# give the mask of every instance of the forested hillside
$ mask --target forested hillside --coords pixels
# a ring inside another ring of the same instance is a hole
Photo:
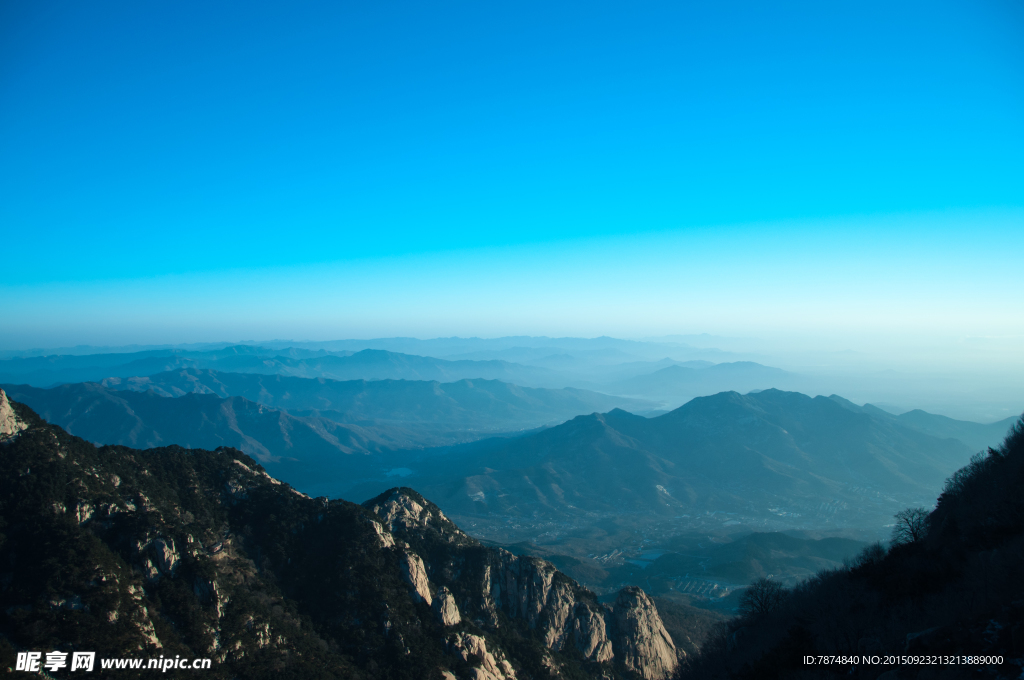
[[[822,572],[789,591],[767,581],[754,583],[760,598],[748,599],[746,613],[723,629],[683,673],[684,678],[792,678],[849,676],[872,679],[895,668],[862,664],[827,668],[810,668],[803,663],[806,655],[946,655],[960,658],[956,665],[906,666],[888,678],[1020,677],[1024,656],[1024,493],[1024,421],[1018,421],[1001,447],[979,455],[948,479],[933,511],[911,509],[898,515],[891,547],[871,546],[848,568]],[[964,666],[962,656],[998,656],[1000,664]]]

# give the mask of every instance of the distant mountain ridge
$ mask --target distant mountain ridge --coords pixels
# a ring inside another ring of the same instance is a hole
[[[445,358],[482,358],[457,355],[476,354],[494,358],[496,353],[523,351],[535,351],[545,356],[562,352],[583,353],[614,353],[647,361],[682,352],[708,354],[736,359],[735,355],[712,348],[695,347],[677,338],[627,340],[605,336],[592,338],[532,336],[507,336],[498,338],[452,337],[425,339],[399,337],[364,339],[345,339],[322,341],[274,340],[204,343],[170,346],[132,346],[110,347],[79,346],[75,347],[31,350],[23,352],[2,351],[0,357],[39,357],[166,352],[217,352],[240,346],[253,346],[275,351],[291,348],[301,351],[332,353],[352,353],[368,349],[375,349],[401,353],[434,356]],[[710,357],[687,357],[686,361],[695,358],[706,359]],[[711,338],[701,337],[702,344]]]
[[[194,351],[173,349],[84,355],[57,355],[7,359],[0,362],[0,381],[43,387],[64,383],[99,381],[108,377],[126,377],[152,374],[181,368],[217,365],[222,370],[269,370],[277,359],[299,359],[327,355],[327,351],[317,351],[288,348],[274,351],[247,345],[236,345],[213,350]]]
[[[461,380],[453,382],[398,380],[362,380],[340,381],[322,378],[313,379],[271,374],[228,373],[207,369],[184,369],[150,376],[105,379],[101,384],[112,389],[139,391],[154,390],[158,395],[175,397],[190,393],[216,394],[221,397],[238,396],[299,415],[315,412],[342,423],[363,423],[368,422],[431,426],[448,430],[504,432],[560,423],[582,413],[602,412],[618,407],[634,410],[650,409],[654,403],[571,388],[560,389],[530,388],[494,380]]]
[[[499,353],[470,353],[474,358],[438,358],[377,349],[327,351],[296,348],[275,349],[245,345],[238,345],[212,350],[153,350],[119,354],[41,356],[0,360],[0,383],[21,384],[44,387],[73,382],[98,382],[108,378],[144,377],[175,370],[196,369],[341,380],[420,380],[450,382],[466,379],[500,380],[523,386],[553,388],[574,387],[621,394],[643,385],[640,375],[666,367],[681,366],[698,372],[713,365],[703,360],[680,361],[664,357],[654,360],[640,360],[615,348],[586,350],[582,357],[563,354],[547,354],[550,348],[513,348]],[[730,389],[744,389],[749,380],[739,374],[758,369],[758,364],[738,364],[733,369],[723,368],[701,375],[700,388],[714,392]],[[513,356],[527,363],[520,363],[484,356]],[[679,398],[679,390],[662,390],[672,399]],[[760,387],[776,387],[761,380],[753,383]],[[635,376],[639,382],[618,384]],[[649,379],[657,387],[659,374]]]
[[[576,418],[560,426],[520,438],[463,445],[452,452],[445,464],[447,472],[463,471],[459,484],[425,477],[415,480],[449,511],[465,516],[486,515],[581,517],[631,512],[669,517],[707,513],[757,526],[772,518],[800,517],[800,524],[828,526],[838,521],[866,526],[883,521],[909,502],[925,498],[974,452],[960,441],[933,437],[891,421],[852,411],[828,398],[769,390],[754,394],[723,393],[696,399],[665,415],[649,419],[618,410]]]
[[[145,448],[173,445],[209,449],[230,445],[256,458],[276,474],[303,488],[327,480],[348,480],[402,467],[394,452],[452,445],[500,432],[536,428],[558,418],[567,419],[579,413],[600,410],[615,404],[642,403],[583,391],[523,388],[496,381],[462,381],[455,383],[404,381],[337,381],[188,369],[130,381],[108,380],[108,384],[80,383],[45,389],[22,385],[3,385],[12,398],[29,405],[44,418],[89,441]],[[134,389],[112,389],[113,384]]]
[[[415,453],[424,447],[447,447],[482,435],[452,428],[413,426],[449,422],[465,425],[467,409],[451,396],[482,398],[506,414],[512,406],[549,407],[531,400],[551,394],[495,383],[335,382],[190,370],[172,373],[155,382],[164,391],[202,388],[227,394],[237,390],[273,403],[340,405],[353,417],[328,409],[298,416],[236,396],[191,393],[174,399],[151,391],[114,390],[97,384],[67,385],[51,390],[7,385],[13,397],[37,407],[44,416],[93,441],[153,447],[171,443],[207,447],[226,444],[245,450],[296,486],[334,494],[353,493],[372,496],[394,469],[431,493],[448,511],[466,515],[576,517],[629,512],[669,517],[709,512],[734,514],[733,520],[775,530],[799,516],[799,524],[872,523],[891,514],[891,507],[924,498],[974,451],[960,440],[934,437],[891,416],[826,398],[772,390],[746,395],[727,393],[696,399],[670,413],[649,419],[619,409],[579,416],[542,432]],[[518,404],[493,400],[497,396],[522,398]],[[580,392],[567,391],[559,399],[579,398]],[[298,388],[313,388],[301,399],[297,399]],[[425,405],[439,404],[433,416]]]
[[[868,413],[877,418],[890,420],[904,426],[936,437],[956,439],[963,442],[975,450],[980,451],[999,445],[1018,418],[1010,417],[994,423],[978,423],[953,419],[945,416],[928,413],[919,409],[895,415],[869,404],[858,406],[837,395],[832,395],[831,398],[845,407],[858,412]]]
[[[223,371],[287,375],[299,377],[323,377],[341,380],[362,379],[372,380],[389,379],[435,380],[449,382],[462,379],[500,379],[521,384],[563,387],[556,375],[542,368],[524,366],[501,361],[454,361],[369,349],[354,353],[345,351],[337,353],[294,349],[279,351],[247,346],[237,346],[209,352],[158,351],[129,354],[41,357],[0,361],[0,382],[28,384],[43,387],[61,383],[99,381],[109,377],[145,376],[178,369],[213,369]]]
[[[738,339],[686,336],[632,340],[609,338],[557,338],[518,336],[498,338],[388,338],[324,341],[280,341],[193,344],[174,347],[66,348],[62,356],[39,351],[0,351],[0,383],[48,387],[69,382],[98,382],[110,377],[129,378],[188,368],[337,379],[411,379],[450,382],[462,379],[496,379],[527,387],[576,388],[661,402],[654,410],[672,410],[693,398],[728,391],[746,392],[773,388],[813,394],[841,394],[861,402],[899,404],[970,421],[986,422],[1018,413],[1022,399],[1014,381],[1000,382],[984,395],[970,391],[971,375],[962,375],[945,382],[933,376],[887,371],[848,372],[839,366],[849,360],[848,352],[816,354],[824,362],[811,368],[805,356],[734,353],[707,347],[719,339],[734,348]],[[420,358],[421,362],[396,356],[389,367],[366,356],[354,362],[338,364],[334,360],[368,350]],[[671,366],[693,369],[695,373],[661,370]]]
[[[381,464],[379,459],[367,454],[382,454],[397,450],[421,447],[426,443],[438,445],[459,441],[456,437],[446,438],[441,433],[431,437],[397,428],[366,427],[355,424],[342,425],[326,418],[293,416],[240,397],[221,398],[211,394],[189,394],[176,399],[158,396],[155,392],[114,391],[93,382],[59,386],[48,390],[26,386],[2,386],[12,399],[28,404],[48,421],[62,426],[75,435],[96,443],[148,448],[176,445],[188,448],[215,448],[226,445],[245,452],[299,487],[308,486],[325,477],[342,479],[377,469]]]

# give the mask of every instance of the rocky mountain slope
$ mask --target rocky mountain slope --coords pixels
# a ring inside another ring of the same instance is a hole
[[[0,663],[13,666],[16,650],[89,650],[101,657],[210,657],[210,678],[464,678],[502,680],[550,677],[665,678],[676,669],[679,655],[651,600],[640,589],[625,589],[610,608],[545,561],[487,548],[462,532],[438,508],[410,489],[393,489],[361,506],[343,501],[308,497],[270,477],[255,460],[232,448],[207,451],[168,447],[142,451],[118,446],[97,447],[50,424],[0,393]],[[117,677],[142,677],[145,672],[123,671]]]
[[[902,506],[924,500],[974,452],[960,441],[935,438],[891,421],[852,411],[830,399],[774,390],[752,394],[726,393],[695,399],[675,411],[649,420],[620,410],[576,418],[560,426],[516,439],[482,442],[457,448],[445,460],[445,474],[463,473],[459,483],[426,477],[415,482],[450,512],[466,516],[492,514],[522,516],[578,517],[633,513],[674,517],[715,513],[724,521],[761,521],[766,518],[795,518],[801,526],[846,524],[860,527],[884,523]]]

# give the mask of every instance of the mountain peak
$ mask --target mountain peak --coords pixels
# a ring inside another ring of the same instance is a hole
[[[18,417],[18,415],[14,410],[5,392],[0,388],[0,442],[8,439],[27,429],[28,425]]]
[[[447,518],[437,505],[427,500],[415,490],[405,487],[395,487],[364,503],[363,506],[378,516],[393,535],[405,539],[426,532],[442,537],[447,542],[472,542],[472,539]]]

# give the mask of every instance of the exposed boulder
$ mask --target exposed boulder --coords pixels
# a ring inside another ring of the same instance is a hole
[[[89,521],[95,513],[95,511],[92,505],[83,501],[77,504],[75,514],[78,524],[83,524]]]
[[[430,512],[412,496],[397,489],[392,491],[388,497],[371,508],[381,518],[391,531],[401,528],[407,529],[417,529],[426,526],[430,518]]]
[[[382,548],[391,548],[395,546],[395,542],[392,536],[383,528],[379,522],[367,518],[367,521],[376,534]]]
[[[154,560],[156,566],[162,574],[173,574],[181,557],[176,550],[172,539],[157,538],[150,545]]]
[[[469,661],[472,654],[480,660],[480,666],[471,669],[471,677],[475,680],[516,680],[516,673],[499,649],[488,650],[486,639],[480,636],[466,633],[458,633],[451,640],[451,650],[464,661]]]
[[[432,597],[430,591],[429,582],[422,559],[415,553],[406,552],[401,554],[401,567],[403,577],[413,592],[413,597],[416,602],[423,601],[428,605],[432,605]]]
[[[621,590],[614,606],[615,633],[614,640],[617,660],[632,672],[647,680],[662,680],[670,676],[677,667],[676,647],[664,626],[653,602],[639,587],[628,587]]]
[[[454,626],[461,622],[461,616],[451,591],[447,587],[443,587],[438,590],[437,596],[434,600],[433,607],[436,615],[444,626]]]

